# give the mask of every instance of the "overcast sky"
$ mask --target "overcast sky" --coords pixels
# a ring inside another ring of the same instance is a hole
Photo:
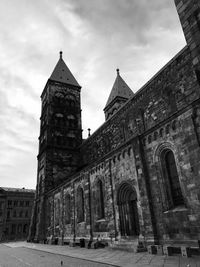
[[[185,41],[176,11],[173,0],[27,0],[0,0],[0,7],[0,122],[0,186],[35,188],[36,182],[39,128],[40,106],[40,95],[59,58],[59,51],[63,50],[63,58],[82,88],[82,120],[85,138],[87,134],[87,128],[91,128],[93,133],[104,121],[104,115],[103,110],[116,76],[116,68],[120,68],[120,74],[134,92],[144,84],[185,45]]]

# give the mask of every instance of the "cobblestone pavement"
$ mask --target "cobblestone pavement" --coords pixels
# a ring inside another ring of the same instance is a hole
[[[156,267],[200,267],[200,256],[193,256],[190,258],[182,257],[181,255],[167,256],[153,255],[146,252],[140,253],[134,253],[116,250],[112,250],[107,248],[103,249],[91,249],[76,247],[48,245],[39,244],[22,242],[17,242],[13,243],[7,243],[3,245],[15,248],[18,247],[24,247],[30,249],[37,250],[64,256],[68,256],[74,258],[89,260],[89,261],[102,263],[106,264],[110,264],[114,266],[133,267],[143,267],[147,266]]]

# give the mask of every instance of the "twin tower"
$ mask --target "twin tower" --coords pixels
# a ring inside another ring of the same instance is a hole
[[[86,166],[83,162],[82,157],[84,152],[81,148],[83,141],[82,136],[81,113],[81,105],[80,97],[81,87],[76,80],[66,65],[62,58],[62,52],[60,52],[60,58],[52,74],[48,80],[41,96],[42,104],[39,144],[38,164],[37,183],[35,205],[30,232],[30,239],[41,240],[45,221],[45,198],[47,193],[56,188],[67,179],[73,179],[73,175]],[[175,0],[175,4],[177,9],[190,53],[193,68],[200,85],[200,0]],[[134,94],[122,78],[117,69],[117,76],[112,89],[104,110],[106,120],[109,120],[119,109],[123,104],[133,97]]]

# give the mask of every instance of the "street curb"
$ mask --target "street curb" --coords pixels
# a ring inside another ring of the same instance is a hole
[[[69,257],[76,259],[80,259],[83,260],[97,263],[101,264],[105,264],[115,267],[122,267],[121,265],[117,265],[110,263],[105,262],[101,262],[97,260],[87,259],[81,257],[77,257],[69,255],[62,254],[60,253],[47,251],[40,249],[35,248],[31,248],[24,246],[21,247],[26,248],[32,250],[40,251],[45,252],[50,254],[54,254],[62,256]]]

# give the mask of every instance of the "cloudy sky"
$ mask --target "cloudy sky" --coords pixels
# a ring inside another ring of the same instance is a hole
[[[137,91],[146,82],[184,46],[185,42],[173,0],[27,0],[0,0],[0,7],[0,122],[0,186],[35,188],[36,180],[39,127],[40,107],[40,96],[46,82],[59,58],[59,51],[62,50],[64,60],[82,87],[82,114],[84,137],[87,137],[87,128],[96,129],[104,122],[104,115],[103,110],[116,76],[116,70],[118,66],[121,75],[133,91]]]

